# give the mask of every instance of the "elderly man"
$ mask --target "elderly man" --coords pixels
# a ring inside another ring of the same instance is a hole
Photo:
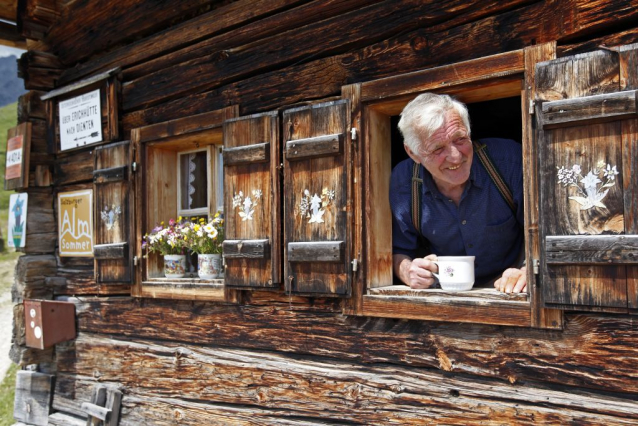
[[[435,282],[432,272],[437,273],[436,256],[475,256],[475,272],[477,285],[493,282],[496,289],[505,292],[526,292],[526,278],[525,267],[520,268],[523,248],[523,186],[521,145],[513,141],[493,138],[472,142],[467,107],[449,96],[427,93],[419,96],[409,103],[402,112],[399,126],[404,138],[404,147],[410,158],[398,164],[392,172],[390,197],[393,219],[393,263],[395,274],[412,288],[430,288]],[[477,159],[477,149],[487,150],[490,160]],[[419,246],[428,246],[429,256],[418,257]]]

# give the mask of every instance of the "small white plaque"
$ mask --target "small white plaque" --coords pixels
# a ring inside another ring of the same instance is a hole
[[[100,89],[95,90],[60,102],[59,103],[60,148],[62,151],[90,144],[101,142],[103,137],[102,132],[100,97]]]

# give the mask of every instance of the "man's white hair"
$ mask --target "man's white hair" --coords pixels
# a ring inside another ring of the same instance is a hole
[[[445,123],[445,116],[448,111],[456,111],[470,134],[470,128],[469,115],[466,106],[448,95],[442,95],[431,93],[422,93],[406,105],[401,114],[401,118],[398,125],[404,139],[404,143],[413,153],[419,153],[421,145],[425,141]]]

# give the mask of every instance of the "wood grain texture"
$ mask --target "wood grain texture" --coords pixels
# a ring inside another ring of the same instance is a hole
[[[266,239],[256,240],[231,240],[225,239],[223,243],[223,254],[225,259],[234,258],[265,258],[270,256],[271,249],[270,244],[270,240]]]
[[[564,388],[553,389],[532,385],[524,386],[485,379],[469,382],[464,378],[425,369],[413,369],[379,364],[359,365],[346,361],[328,360],[317,357],[292,358],[278,353],[246,351],[213,346],[209,348],[136,340],[113,340],[94,335],[80,335],[74,347],[60,353],[59,373],[63,384],[57,388],[63,396],[75,391],[75,397],[83,398],[96,376],[103,383],[118,383],[128,390],[127,395],[139,398],[133,405],[125,397],[122,420],[125,425],[139,418],[132,411],[155,405],[155,401],[164,399],[166,408],[172,405],[170,422],[176,414],[180,424],[195,424],[200,421],[196,406],[189,405],[186,401],[196,401],[203,410],[209,404],[233,407],[256,406],[256,410],[274,410],[283,417],[303,418],[312,422],[337,420],[369,424],[391,423],[422,424],[424,420],[454,424],[514,422],[524,424],[547,421],[587,423],[604,421],[609,424],[630,424],[638,418],[636,402],[629,399],[601,396],[586,392],[575,395]],[[178,385],[177,380],[169,387],[161,372],[179,369],[181,380],[190,383],[187,387]],[[100,363],[101,358],[112,352],[111,363]],[[156,415],[152,409],[145,421],[152,420]],[[80,376],[74,381],[67,373]],[[295,398],[289,397],[293,387]],[[261,378],[256,386],[255,377]],[[460,421],[459,410],[463,413]]]
[[[575,127],[539,131],[541,174],[541,206],[544,216],[541,236],[616,233],[624,232],[624,213],[622,184],[619,174],[604,199],[605,208],[596,207],[582,211],[579,203],[568,197],[583,196],[575,190],[581,178],[572,186],[558,182],[557,170],[563,167],[570,169],[575,165],[580,166],[583,176],[595,169],[600,168],[599,164],[622,165],[622,135],[620,121],[604,124],[591,124]],[[577,306],[581,309],[591,305],[597,309],[607,307],[611,309],[627,307],[627,284],[625,266],[555,266],[549,267],[543,263],[543,295],[545,302],[565,307],[571,305]],[[599,51],[561,59],[537,65],[537,96],[541,99],[559,100],[611,93],[619,90],[619,67],[618,54]],[[547,249],[543,238],[543,252]],[[543,113],[537,108],[538,118]]]
[[[228,48],[219,51],[215,45],[197,53],[201,56],[170,67],[154,66],[151,73],[147,71],[143,76],[127,83],[124,88],[124,110],[132,110],[155,104],[160,98],[173,99],[180,95],[191,92],[205,90],[253,75],[263,70],[279,67],[286,63],[293,63],[315,55],[333,55],[354,48],[359,48],[376,41],[384,40],[397,34],[424,26],[432,25],[455,16],[471,6],[467,1],[441,2],[410,0],[387,0],[363,8],[271,36],[240,47]],[[319,32],[325,35],[320,38],[315,35]],[[266,48],[268,55],[262,54]]]
[[[540,186],[538,140],[533,114],[533,103],[536,99],[536,63],[556,58],[556,42],[549,42],[524,48],[525,66],[524,83],[521,97],[523,166],[525,219],[525,232],[526,246],[525,255],[528,263],[527,274],[528,290],[530,294],[531,322],[532,327],[542,328],[544,327],[563,328],[563,314],[561,310],[543,308],[542,294],[540,290],[538,277],[534,272],[533,262],[541,259],[541,245],[539,233],[540,209]]]
[[[440,24],[399,35],[354,51],[287,67],[279,70],[271,70],[202,93],[192,94],[170,102],[165,102],[158,106],[135,112],[127,112],[123,118],[126,127],[133,127],[176,117],[185,112],[193,114],[216,105],[241,103],[243,113],[262,111],[308,99],[317,99],[339,93],[341,86],[346,83],[366,81],[430,67],[442,65],[504,52],[521,48],[533,42],[540,43],[569,37],[578,32],[585,32],[590,28],[585,20],[576,28],[571,21],[566,25],[559,24],[554,17],[563,15],[576,16],[581,6],[568,1],[557,3],[542,2],[499,13],[514,5],[500,2],[481,3],[481,7],[473,7],[466,13]],[[618,14],[609,10],[603,10],[600,18],[603,22],[598,31],[614,23]],[[627,7],[618,18],[622,21],[636,15],[634,7]],[[614,7],[612,0],[600,2]],[[499,36],[506,33],[508,38]]]
[[[329,135],[321,136],[305,139],[301,139],[287,142],[285,148],[285,155],[287,160],[291,161],[297,159],[320,157],[334,155],[339,155],[342,151],[343,139],[344,139],[342,134],[338,134],[334,135]]]
[[[210,0],[182,1],[164,1],[127,0],[112,8],[108,1],[99,0],[85,3],[74,2],[71,7],[64,8],[59,19],[48,33],[45,40],[49,45],[53,46],[61,61],[68,66],[88,57],[98,52],[140,36],[148,34],[163,28],[168,24],[186,20],[199,9],[211,3]],[[153,15],[153,19],[147,18]]]
[[[638,114],[637,105],[636,106],[638,91],[623,91],[608,94],[588,96],[580,98],[560,100],[543,103],[542,108],[541,124],[547,129],[572,126],[602,122],[615,121],[624,118],[634,117]]]
[[[131,165],[132,161],[131,141],[124,141],[95,148],[94,182],[94,245],[99,246],[116,244],[123,249],[122,243],[128,247],[130,236],[135,234],[134,221],[132,175]],[[97,284],[120,285],[131,285],[133,272],[132,252],[127,249],[125,254],[123,250],[117,250],[117,258],[113,253],[107,256],[96,256],[95,260],[96,280]]]
[[[225,238],[229,240],[269,240],[268,255],[260,257],[230,257],[226,258],[225,285],[233,287],[256,288],[262,287],[279,288],[281,282],[280,229],[277,224],[280,220],[280,176],[277,169],[280,162],[279,118],[276,112],[231,119],[224,122],[224,152],[230,150],[230,163],[224,162],[224,190]],[[256,162],[239,161],[242,151],[251,153],[260,152],[264,155],[258,159],[251,155]]]
[[[190,45],[196,41],[214,39],[216,34],[235,34],[242,28],[253,39],[259,38],[269,32],[276,33],[287,27],[288,23],[281,25],[282,14],[287,14],[298,19],[305,19],[298,16],[306,16],[306,19],[313,19],[295,9],[291,12],[286,12],[287,8],[308,2],[303,0],[245,0],[233,2],[179,24],[172,26],[143,39],[105,53],[101,56],[64,71],[60,79],[62,84],[73,81],[93,73],[98,70],[110,67],[129,67],[138,63],[148,64],[152,63],[154,58],[160,56],[171,56],[168,52],[177,51],[180,55],[189,50],[197,50],[200,43]],[[255,25],[251,25],[250,21],[264,22],[263,29],[264,33],[255,32]],[[268,20],[270,14],[275,15]]]
[[[270,142],[263,142],[261,143],[256,143],[249,146],[243,146],[231,148],[225,148],[223,152],[224,164],[229,166],[248,163],[269,162],[270,146]]]
[[[287,144],[300,140],[338,134],[344,139],[344,152],[339,155],[326,157],[295,159],[284,158],[284,191],[287,195],[284,199],[284,245],[288,248],[290,243],[311,242],[329,242],[340,241],[344,242],[344,253],[340,263],[291,263],[290,250],[284,252],[284,274],[287,293],[298,293],[336,295],[348,295],[350,291],[351,229],[347,226],[349,217],[352,213],[352,207],[349,203],[350,155],[349,131],[350,121],[350,108],[346,99],[287,110],[283,114],[283,137]]]
[[[274,303],[272,292],[252,292],[242,307],[220,304],[149,300],[83,298],[77,302],[79,332],[122,336],[122,338],[180,342],[184,344],[225,347],[245,350],[270,351],[299,356],[312,355],[360,364],[378,363],[439,369],[464,375],[473,381],[478,377],[491,377],[503,381],[527,383],[538,382],[615,392],[628,395],[638,392],[638,378],[635,366],[638,359],[637,345],[638,333],[632,318],[627,316],[569,315],[563,331],[480,325],[473,321],[463,324],[354,317],[335,315],[341,309],[332,299],[315,299],[312,305],[305,298],[285,297]],[[565,354],[569,354],[570,362],[565,362]],[[268,330],[264,329],[264,321],[268,321]],[[165,326],[155,327],[159,320]]]

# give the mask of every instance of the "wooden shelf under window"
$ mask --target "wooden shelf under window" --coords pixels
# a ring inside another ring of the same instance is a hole
[[[171,299],[206,300],[218,300],[225,301],[225,290],[223,277],[222,279],[205,280],[194,278],[153,278],[142,282],[141,288],[143,297],[147,297]]]

